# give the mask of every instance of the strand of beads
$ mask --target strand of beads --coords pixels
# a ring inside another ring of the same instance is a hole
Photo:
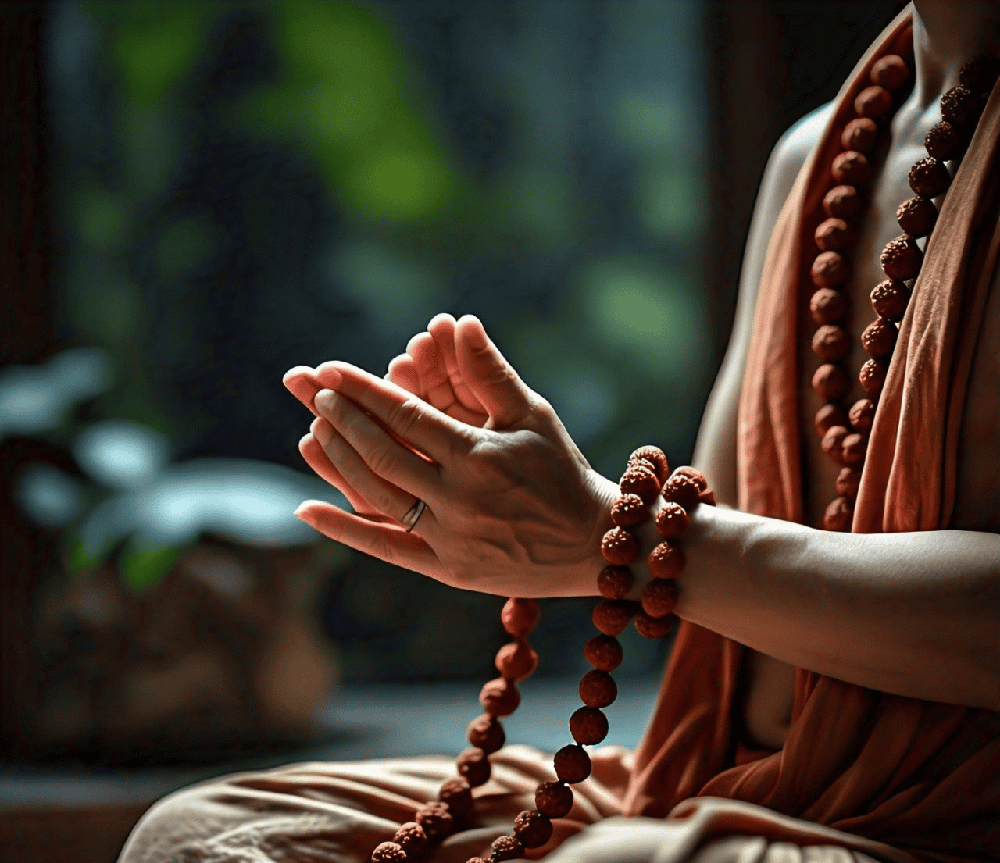
[[[607,562],[598,575],[598,589],[603,598],[594,610],[593,620],[600,634],[588,641],[583,653],[593,669],[582,675],[579,691],[583,705],[570,716],[569,726],[574,742],[556,752],[553,760],[557,780],[540,783],[535,794],[536,809],[523,811],[515,818],[513,834],[499,836],[492,845],[488,863],[497,863],[522,856],[526,849],[542,847],[552,836],[552,820],[566,816],[573,806],[573,791],[570,786],[584,781],[591,775],[591,758],[584,747],[601,743],[606,738],[610,725],[602,709],[616,701],[618,690],[611,674],[623,660],[623,649],[617,637],[633,618],[636,629],[645,637],[662,637],[670,632],[677,595],[676,578],[683,566],[684,558],[678,542],[688,527],[691,512],[700,502],[715,503],[704,476],[692,467],[680,467],[670,475],[666,456],[656,447],[643,447],[633,453],[620,483],[621,495],[610,508],[614,527],[602,537],[602,554]],[[629,565],[639,559],[642,547],[632,530],[649,519],[651,505],[661,493],[665,500],[654,523],[662,539],[646,559],[655,576],[645,588],[639,603],[624,599],[635,583]],[[484,858],[473,858],[467,863],[487,863]]]
[[[822,250],[813,265],[813,281],[818,287],[809,304],[817,327],[812,348],[822,362],[813,379],[813,389],[828,402],[816,413],[816,428],[821,437],[823,452],[841,466],[836,485],[837,497],[827,506],[822,525],[828,530],[849,531],[878,399],[885,381],[902,320],[923,261],[923,252],[917,240],[931,235],[939,213],[933,200],[947,191],[953,177],[945,162],[959,160],[969,145],[987,96],[997,79],[998,62],[980,57],[962,66],[958,84],[941,97],[942,120],[929,131],[924,143],[928,155],[912,166],[907,180],[915,195],[901,204],[895,214],[903,234],[887,244],[879,258],[886,280],[876,285],[869,296],[877,317],[862,333],[859,341],[869,355],[857,377],[866,394],[845,412],[842,402],[850,387],[850,379],[841,364],[850,351],[851,339],[842,325],[848,304],[837,288],[850,279],[850,267],[842,252],[857,240],[856,229],[842,217],[858,215],[865,206],[856,186],[833,188],[823,201],[829,219],[816,229],[816,245]],[[910,76],[902,56],[888,55],[872,66],[872,85],[859,95],[854,106],[860,116],[846,125],[841,140],[844,147],[872,152],[876,144],[875,118],[887,118],[892,105],[892,93],[900,90]],[[851,213],[841,213],[839,221],[831,213],[846,202]],[[867,182],[869,173],[852,175],[852,181]],[[832,172],[836,180],[838,162],[849,150],[835,158]],[[838,244],[839,252],[826,245],[832,242]]]
[[[512,598],[504,604],[501,620],[505,630],[514,639],[499,649],[494,662],[501,676],[485,683],[478,697],[485,711],[470,723],[468,730],[469,747],[456,758],[457,775],[446,780],[439,789],[438,798],[417,808],[414,821],[405,823],[398,828],[392,840],[378,845],[370,856],[373,863],[402,863],[419,860],[426,856],[433,846],[461,827],[473,807],[472,789],[485,784],[493,771],[488,757],[499,751],[506,742],[506,733],[499,719],[514,713],[521,701],[517,684],[531,675],[537,667],[538,657],[526,638],[536,627],[541,616],[537,600]]]
[[[842,501],[852,502],[857,489],[848,489],[846,484],[861,473],[856,467],[864,458],[865,430],[851,424],[843,401],[850,389],[851,378],[845,364],[852,347],[852,339],[846,328],[848,303],[842,289],[853,274],[850,254],[858,239],[858,221],[867,208],[866,188],[875,171],[870,159],[877,150],[903,91],[911,80],[909,65],[901,55],[891,54],[879,59],[873,66],[869,77],[871,84],[859,93],[854,104],[856,116],[847,123],[841,134],[842,152],[835,157],[830,169],[834,185],[823,199],[823,208],[827,218],[816,227],[814,238],[818,253],[810,270],[815,289],[810,301],[810,311],[817,327],[812,340],[812,349],[820,362],[812,380],[812,388],[825,402],[814,417],[823,452],[842,466],[837,488],[845,487],[838,502],[828,507],[823,522],[825,528],[832,529],[851,514]]]
[[[512,833],[499,836],[492,844],[488,859],[474,856],[467,863],[496,863],[521,857],[526,849],[544,846],[553,834],[553,820],[567,816],[574,803],[572,786],[590,777],[592,762],[584,747],[602,743],[610,728],[603,709],[616,701],[618,690],[611,673],[622,663],[623,649],[617,638],[631,620],[644,637],[661,637],[670,633],[678,594],[676,579],[685,564],[679,541],[689,526],[691,511],[700,503],[716,503],[703,475],[692,467],[680,467],[671,474],[664,452],[654,447],[642,447],[633,453],[619,485],[621,495],[610,508],[614,526],[602,538],[602,554],[608,563],[598,575],[598,590],[603,598],[591,616],[600,634],[588,641],[583,652],[592,669],[581,677],[579,692],[583,705],[570,716],[569,727],[574,741],[554,754],[555,781],[542,782],[535,791],[535,809],[522,811],[514,820]],[[513,640],[499,649],[495,664],[501,676],[486,683],[479,696],[485,712],[471,722],[468,734],[470,745],[456,760],[458,774],[442,783],[437,799],[417,808],[414,821],[400,825],[391,841],[380,843],[371,854],[372,863],[404,863],[424,858],[434,845],[455,831],[473,810],[472,789],[485,784],[491,776],[490,756],[504,747],[505,732],[499,718],[511,715],[521,703],[517,683],[534,673],[539,658],[526,639],[541,617],[536,600],[510,598],[505,605],[500,619]],[[654,578],[645,586],[639,603],[625,599],[635,583],[629,566],[641,556],[641,544],[632,530],[649,519],[651,505],[662,494],[664,501],[654,522],[661,539],[646,559]]]

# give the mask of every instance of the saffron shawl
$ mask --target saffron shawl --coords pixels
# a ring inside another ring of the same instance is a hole
[[[708,820],[707,835],[740,832],[793,840],[805,838],[803,830],[756,807],[858,836],[852,847],[895,861],[985,861],[1000,858],[1000,713],[891,695],[800,669],[796,671],[791,731],[783,750],[747,757],[734,743],[733,724],[744,647],[686,621],[681,626],[651,725],[640,747],[625,807],[628,814]],[[913,532],[951,527],[959,433],[979,322],[996,275],[1000,230],[1000,86],[993,93],[944,204],[904,321],[877,413],[853,523],[854,532]],[[842,89],[822,141],[801,172],[773,232],[762,281],[739,409],[738,478],[741,510],[790,521],[802,521],[803,501],[799,388],[802,309],[813,290],[808,272],[814,255],[813,230],[824,217],[820,203],[829,186],[829,167],[840,149],[839,135],[874,62],[909,38],[911,13],[908,9],[891,24]]]

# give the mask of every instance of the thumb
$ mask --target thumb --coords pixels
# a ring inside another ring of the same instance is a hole
[[[456,323],[455,334],[456,357],[461,374],[469,388],[486,410],[494,428],[507,428],[519,422],[531,411],[534,394],[524,383],[514,369],[489,338],[480,320],[474,316],[465,315]]]

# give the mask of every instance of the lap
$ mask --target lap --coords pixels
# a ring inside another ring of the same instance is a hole
[[[235,774],[196,785],[167,796],[141,819],[121,854],[122,863],[367,863],[374,846],[391,838],[400,824],[412,820],[416,807],[435,798],[442,782],[455,774],[454,761],[443,756],[344,763],[305,763],[269,770]],[[627,751],[610,746],[593,752],[593,777],[574,787],[574,808],[565,819],[558,819],[552,841],[529,856],[598,863],[631,859],[660,863],[869,863],[874,859],[833,845],[781,843],[747,835],[712,838],[692,819],[666,822],[619,818],[631,762]],[[511,831],[512,820],[521,810],[533,808],[533,792],[538,783],[552,778],[550,756],[525,746],[509,746],[492,758],[494,765],[492,780],[476,791],[476,810],[463,831],[446,839],[432,854],[433,863],[463,863],[471,857],[487,854],[492,840]],[[639,836],[644,826],[662,833],[644,846],[634,845],[635,855],[623,855],[622,836]],[[615,837],[614,824],[628,827]]]

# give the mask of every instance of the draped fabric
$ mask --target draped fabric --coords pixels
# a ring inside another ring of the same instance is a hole
[[[782,751],[748,754],[733,744],[733,719],[743,647],[686,621],[681,627],[650,728],[636,755],[636,769],[626,802],[629,814],[686,817],[706,806],[743,817],[743,828],[768,829],[768,814],[745,806],[749,803],[887,844],[878,853],[890,859],[932,861],[994,861],[1000,852],[1000,713],[888,695],[800,669],[796,671],[791,731]],[[949,528],[954,504],[958,438],[979,324],[996,273],[1000,233],[1000,86],[994,91],[942,208],[899,337],[875,421],[853,524],[854,532],[908,532]],[[909,9],[892,23],[843,88],[822,142],[800,174],[772,236],[761,286],[739,412],[738,478],[741,510],[800,523],[804,515],[799,393],[802,308],[813,290],[809,272],[832,160],[840,150],[839,135],[875,61],[910,38]],[[687,798],[726,798],[709,802]]]

